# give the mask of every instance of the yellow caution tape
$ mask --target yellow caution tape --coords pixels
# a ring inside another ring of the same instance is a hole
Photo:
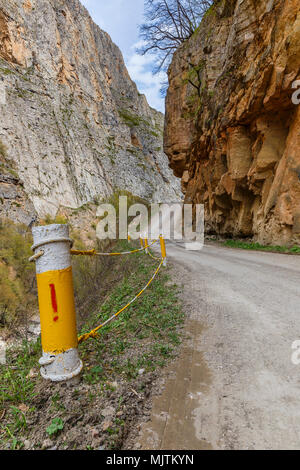
[[[146,247],[144,247],[130,251],[125,252],[113,253],[103,253],[97,252],[94,250],[86,250],[88,251],[80,250],[72,250],[69,252],[73,255],[78,255],[97,256],[115,256],[131,254],[146,250],[149,247],[158,242],[158,240],[154,240],[151,244]]]
[[[147,253],[152,259],[157,260],[161,260],[161,258],[157,257],[152,254],[150,250],[149,249]]]
[[[155,278],[159,271],[163,263],[163,259],[161,259],[161,261],[159,265],[151,278],[142,290],[129,302],[121,309],[102,324],[88,333],[81,335],[78,339],[78,343],[81,343],[92,337],[95,338],[97,335],[99,330],[113,320],[132,304],[135,300],[137,300],[140,296],[149,286]]]
[[[70,251],[71,255],[79,255],[94,256],[96,254],[95,249],[90,250],[86,251],[82,250],[73,250],[73,249]]]

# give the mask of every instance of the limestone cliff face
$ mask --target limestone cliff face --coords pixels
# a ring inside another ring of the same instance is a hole
[[[300,0],[223,0],[209,10],[194,36],[177,50],[169,71],[169,89],[167,97],[167,105],[164,147],[176,176],[180,177],[187,201],[205,204],[207,232],[237,236],[251,236],[263,243],[300,243],[300,107],[292,103],[292,83],[300,77]]]
[[[76,0],[0,0],[0,215],[8,215],[25,220],[28,214],[35,210],[41,216],[47,214],[54,216],[60,206],[76,208],[95,198],[108,195],[116,190],[125,189],[136,195],[154,201],[168,201],[177,199],[180,194],[180,186],[168,166],[168,160],[162,148],[163,115],[149,107],[144,95],[139,94],[135,84],[130,79],[120,51],[107,34],[94,24],[86,9]]]

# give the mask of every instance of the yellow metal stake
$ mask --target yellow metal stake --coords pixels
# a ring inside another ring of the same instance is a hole
[[[148,247],[149,245],[148,244],[148,240],[146,237],[144,240],[145,251],[148,255],[149,250]]]
[[[166,266],[167,264],[166,254],[166,250],[165,241],[162,235],[158,238],[160,238],[161,254],[163,261],[163,266]]]
[[[144,245],[143,240],[140,236],[140,242],[141,248],[144,248]]]
[[[36,260],[37,283],[40,315],[43,356],[39,361],[41,367],[41,374],[43,378],[55,381],[63,381],[68,380],[80,374],[83,365],[79,357],[77,348],[78,344],[74,296],[70,250],[69,227],[65,225],[52,225],[32,228],[34,243],[32,248],[36,253],[43,252]]]

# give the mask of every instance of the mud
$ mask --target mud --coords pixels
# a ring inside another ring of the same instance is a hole
[[[211,375],[203,358],[203,354],[197,350],[197,345],[195,343],[199,334],[202,334],[203,326],[197,321],[191,320],[186,323],[186,332],[189,336],[181,350],[178,360],[173,363],[168,377],[165,381],[162,395],[155,398],[153,402],[151,421],[142,426],[141,433],[138,443],[144,449],[167,449],[171,450],[182,449],[190,450],[195,449],[210,449],[211,445],[202,434],[201,427],[195,418],[197,414],[197,409],[201,403],[202,395],[207,392],[211,383]]]
[[[181,345],[178,358],[171,365],[169,371],[160,381],[161,388],[157,395],[152,397],[151,419],[143,421],[140,432],[135,441],[128,439],[126,448],[160,449],[245,449],[256,450],[299,449],[300,430],[299,409],[299,366],[292,361],[292,343],[299,338],[299,256],[238,250],[209,245],[199,252],[188,252],[177,246],[168,245],[168,255],[177,266],[173,270],[173,280],[183,284],[182,299],[186,315],[186,332],[189,336]]]

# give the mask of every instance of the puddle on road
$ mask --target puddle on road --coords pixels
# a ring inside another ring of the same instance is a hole
[[[211,382],[211,374],[207,366],[200,348],[200,340],[204,327],[198,321],[188,320],[185,329],[185,335],[189,337],[183,341],[179,355],[171,365],[164,383],[161,395],[154,397],[151,417],[149,421],[142,426],[138,441],[141,448],[154,450],[158,449],[169,450],[207,450],[213,448],[201,433],[202,429],[198,411],[204,396],[208,393]]]

